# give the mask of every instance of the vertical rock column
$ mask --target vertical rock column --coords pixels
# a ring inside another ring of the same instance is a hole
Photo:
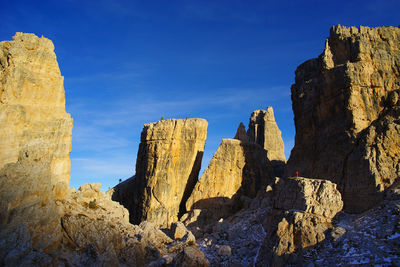
[[[203,119],[171,119],[145,124],[143,128],[137,159],[134,191],[133,198],[135,209],[130,211],[131,215],[131,220],[135,223],[139,223],[144,220],[150,221],[161,227],[166,227],[178,220],[179,207],[184,213],[184,205],[198,179],[207,131],[207,121]]]
[[[39,38],[33,34],[16,33],[12,41],[0,42],[0,229],[3,234],[8,231],[14,232],[17,227],[19,232],[28,230],[32,236],[33,246],[44,249],[48,247],[54,246],[55,227],[59,227],[59,219],[52,199],[64,197],[68,189],[69,182],[70,166],[69,154],[71,150],[72,126],[72,120],[70,116],[65,110],[65,99],[63,81],[54,51],[54,45],[50,40],[43,37]]]
[[[247,132],[250,141],[257,143],[267,151],[267,156],[271,163],[274,169],[275,176],[281,176],[283,173],[283,169],[286,162],[284,151],[284,143],[281,136],[281,132],[276,123],[272,106],[267,108],[267,110],[258,110],[254,111],[251,115],[249,124],[249,128]]]

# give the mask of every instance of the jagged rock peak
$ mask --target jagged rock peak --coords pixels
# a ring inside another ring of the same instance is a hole
[[[237,131],[234,137],[234,139],[236,139],[240,140],[244,142],[248,142],[249,140],[249,139],[246,132],[244,124],[241,122],[238,127]]]
[[[291,89],[296,132],[295,144],[286,169],[286,176],[294,175],[297,170],[303,176],[314,177],[323,177],[336,183],[343,196],[346,210],[350,212],[360,212],[371,207],[381,200],[383,190],[387,188],[400,176],[399,158],[400,142],[398,124],[396,117],[397,102],[393,92],[400,90],[400,28],[395,27],[359,28],[338,26],[332,27],[330,36],[326,41],[324,52],[318,58],[307,61],[297,68],[295,82]],[[374,145],[373,139],[380,145]]]
[[[207,121],[203,119],[169,119],[153,123],[145,124],[142,131],[136,166],[136,173],[135,178],[116,186],[114,190],[113,199],[120,202],[130,210],[130,221],[137,224],[144,220],[150,221],[161,227],[168,227],[174,222],[178,221],[179,212],[185,212],[185,203],[198,179],[207,132]]]
[[[281,137],[281,132],[278,127],[275,120],[273,109],[272,107],[268,107],[267,110],[257,110],[252,113],[250,119],[248,133],[250,140],[262,146],[268,153],[268,159],[271,161],[278,161],[287,162],[284,154],[284,143]]]

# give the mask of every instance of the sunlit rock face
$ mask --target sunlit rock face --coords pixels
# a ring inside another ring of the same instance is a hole
[[[69,183],[70,162],[69,155],[71,148],[72,120],[69,114],[65,110],[65,102],[63,80],[57,62],[53,44],[50,40],[43,37],[39,38],[33,34],[16,33],[12,41],[0,42],[0,225],[2,235],[12,232],[19,233],[28,239],[31,233],[34,247],[45,250],[56,246],[61,234],[57,210],[53,202],[49,199],[63,198],[67,192]],[[9,249],[19,244],[10,241],[12,245]]]
[[[250,140],[258,144],[262,147],[267,151],[267,156],[269,161],[273,164],[275,176],[282,176],[284,166],[286,162],[286,158],[284,152],[284,143],[281,136],[281,132],[275,120],[274,112],[272,107],[268,107],[267,110],[258,110],[254,111],[251,115],[249,124],[249,128],[247,132],[249,140]]]
[[[259,190],[264,188],[268,183],[272,181],[273,176],[271,167],[266,155],[266,151],[257,144],[250,142],[245,142],[235,139],[223,139],[220,146],[215,153],[209,165],[195,187],[191,195],[186,203],[186,209],[189,211],[195,209],[205,209],[214,211],[216,216],[222,217],[234,211],[235,200],[239,200],[241,196],[254,197]]]
[[[325,239],[325,235],[332,226],[332,220],[337,213],[341,211],[343,207],[343,203],[340,192],[336,189],[336,184],[326,180],[313,179],[298,177],[285,179],[277,179],[274,184],[271,192],[272,196],[272,207],[268,211],[264,225],[265,230],[267,234],[261,247],[256,262],[256,266],[283,266],[286,264],[295,264],[301,262],[302,250],[315,245]]]
[[[142,131],[138,154],[137,158],[135,178],[122,184],[114,189],[113,199],[130,208],[131,222],[135,223],[139,223],[144,220],[150,221],[161,227],[167,227],[173,222],[177,222],[180,208],[184,211],[184,204],[198,179],[204,147],[206,139],[208,122],[203,119],[170,119],[160,121],[153,123],[145,124]]]
[[[343,196],[346,210],[350,212],[360,212],[371,207],[380,201],[383,191],[391,185],[400,175],[399,155],[400,147],[398,112],[399,104],[397,93],[400,88],[400,28],[388,27],[368,28],[344,27],[339,25],[332,27],[330,36],[326,41],[324,52],[317,58],[305,62],[297,68],[295,82],[291,89],[296,130],[295,144],[290,157],[286,171],[286,176],[295,175],[296,171],[307,177],[323,177],[336,183]]]

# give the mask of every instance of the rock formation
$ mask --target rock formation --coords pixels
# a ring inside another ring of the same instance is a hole
[[[206,138],[207,126],[206,120],[202,119],[169,119],[143,125],[143,129],[137,158],[135,178],[126,182],[126,184],[121,186],[121,191],[129,192],[130,196],[122,199],[117,198],[125,193],[119,193],[119,186],[116,186],[113,199],[125,205],[130,207],[131,222],[136,223],[146,220],[153,222],[157,225],[163,227],[167,227],[173,222],[178,221],[179,208],[184,213],[184,204],[189,196],[198,178]]]
[[[268,107],[266,111],[264,110],[257,110],[252,113],[250,118],[249,127],[247,133],[249,140],[254,142],[258,144],[262,147],[267,151],[267,156],[274,168],[275,176],[282,176],[284,167],[286,160],[284,153],[284,143],[281,137],[281,132],[279,129],[275,120],[273,109],[272,107]]]
[[[45,38],[39,38],[32,34],[17,33],[12,40],[0,43],[0,206],[0,266],[144,266],[151,262],[158,261],[163,255],[176,255],[183,251],[188,239],[195,240],[191,232],[186,230],[186,237],[175,241],[167,236],[150,222],[143,222],[138,226],[130,225],[128,211],[119,204],[100,192],[100,184],[85,184],[77,191],[68,187],[69,183],[72,120],[69,114],[65,112],[65,101],[62,77],[56,60],[53,43]],[[206,124],[201,119],[198,123],[202,128],[191,132],[179,131],[179,122],[176,129],[181,137],[189,140],[187,145],[177,143],[184,149],[205,146],[195,140],[197,133],[204,141]],[[162,138],[163,131],[155,134],[149,126],[148,136]],[[189,157],[177,148],[176,153],[181,153]],[[197,121],[187,121],[189,125]],[[173,164],[183,164],[179,161]]]
[[[233,210],[240,208],[235,201],[239,200],[241,196],[254,197],[258,191],[266,186],[272,179],[272,171],[266,156],[266,151],[257,144],[249,142],[244,142],[234,139],[223,139],[221,144],[217,150],[204,173],[200,179],[186,203],[186,209],[189,211],[195,209],[205,209],[211,211],[215,216],[219,216],[218,219],[232,213]]]
[[[395,91],[400,89],[400,29],[395,27],[367,28],[343,27],[339,25],[332,27],[330,36],[326,41],[324,52],[318,58],[307,61],[298,67],[294,84],[291,89],[296,130],[295,144],[290,157],[285,175],[294,175],[297,170],[303,176],[328,179],[336,183],[344,198],[345,209],[350,212],[360,212],[369,208],[379,202],[383,191],[391,185],[400,175],[399,155],[400,147],[399,126],[397,109],[399,104]]]
[[[68,190],[70,165],[69,155],[71,148],[72,120],[69,114],[65,110],[65,101],[63,83],[63,78],[58,67],[53,43],[44,37],[40,38],[32,34],[16,33],[12,41],[0,42],[0,194],[0,228],[3,235],[14,233],[17,237],[18,233],[29,239],[31,235],[34,248],[46,250],[56,245],[60,237],[60,228],[57,210],[52,199],[64,197]]]
[[[244,124],[242,123],[240,123],[237,130],[236,135],[235,133],[234,139],[236,139],[240,140],[244,142],[248,142],[250,141],[248,136],[247,135]]]
[[[315,245],[325,239],[325,232],[331,227],[333,217],[342,210],[343,206],[340,193],[332,182],[324,180],[298,178],[281,179],[277,179],[274,186],[272,200],[272,208],[266,216],[265,227],[267,234],[259,253],[256,266],[282,266],[287,263],[294,263],[299,262],[298,256],[302,254],[302,249]]]

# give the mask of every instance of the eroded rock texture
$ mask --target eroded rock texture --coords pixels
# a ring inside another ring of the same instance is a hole
[[[334,26],[331,30],[330,36],[326,41],[325,50],[318,58],[307,61],[297,68],[295,83],[291,88],[296,130],[295,144],[286,171],[286,176],[294,175],[296,171],[307,177],[323,177],[336,183],[344,198],[345,209],[350,212],[360,212],[371,207],[381,200],[381,192],[390,186],[400,176],[399,153],[400,144],[398,108],[398,95],[392,92],[400,89],[400,29],[395,27],[383,27],[375,28]]]
[[[273,187],[272,195],[272,207],[267,214],[264,226],[267,234],[261,247],[257,261],[256,266],[282,266],[288,263],[297,263],[302,261],[302,250],[315,245],[323,241],[327,230],[332,227],[332,220],[338,212],[342,211],[343,205],[341,196],[334,183],[326,180],[310,179],[298,177],[299,178],[277,179]]]
[[[184,204],[189,196],[198,178],[206,138],[207,128],[207,121],[203,119],[170,119],[144,125],[141,137],[136,166],[136,173],[135,177],[119,186],[114,189],[113,199],[130,208],[131,218],[131,222],[136,223],[146,220],[153,222],[158,226],[167,227],[173,222],[178,221],[178,217],[180,206],[184,213]],[[122,199],[118,197],[123,195]]]
[[[14,234],[16,239],[31,240],[29,246],[46,251],[56,247],[59,241],[61,234],[57,209],[54,203],[54,199],[64,197],[68,191],[70,166],[69,154],[71,149],[72,119],[65,109],[65,102],[63,80],[57,62],[53,44],[50,40],[43,37],[39,38],[32,34],[16,33],[12,41],[0,42],[0,228],[3,235]],[[2,253],[12,250],[19,242],[10,241],[10,246],[1,247]]]
[[[247,133],[249,140],[258,144],[262,147],[267,151],[267,156],[274,168],[275,176],[282,176],[284,167],[286,160],[284,153],[284,143],[281,137],[281,132],[277,125],[272,107],[268,107],[267,110],[257,110],[252,113],[250,118],[249,127]]]
[[[219,147],[211,160],[209,165],[200,179],[186,203],[186,209],[189,211],[195,209],[208,210],[219,218],[232,213],[233,209],[241,208],[234,203],[242,196],[254,197],[258,191],[266,186],[272,179],[272,171],[264,149],[257,144],[250,142],[244,142],[234,139],[223,139]]]

